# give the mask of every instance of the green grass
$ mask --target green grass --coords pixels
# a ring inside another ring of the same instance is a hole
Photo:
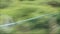
[[[11,3],[10,6],[7,7],[3,9],[0,9],[0,14],[8,15],[13,17],[13,20],[17,21],[26,19],[31,18],[42,15],[47,14],[55,14],[59,12],[60,10],[60,8],[53,7],[47,4],[48,1],[53,1],[51,0],[40,0],[30,1],[26,0],[22,1],[16,0],[12,0],[12,3],[10,2]],[[43,28],[44,29],[35,29],[27,32],[17,31],[16,29],[16,33],[14,31],[14,34],[44,34],[48,34],[48,30]],[[42,17],[42,21],[41,21],[43,24],[44,20],[48,17],[46,16],[47,17],[43,19]],[[22,25],[26,26],[26,24],[29,25],[27,24],[31,24],[27,22],[27,23]],[[16,27],[12,27],[15,28],[16,28]],[[39,22],[39,24],[40,24],[40,23]],[[17,28],[17,29],[18,29],[19,28]]]

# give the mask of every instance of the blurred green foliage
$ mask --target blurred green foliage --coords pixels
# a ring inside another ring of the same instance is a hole
[[[12,2],[12,0],[0,0],[0,9],[2,9],[8,7]]]
[[[56,13],[60,13],[60,7],[53,7],[53,6],[51,6],[51,4],[48,4],[48,2],[51,2],[54,3],[53,0],[0,0],[0,14],[9,15],[9,16],[12,16],[13,20],[16,22],[20,20],[25,20],[26,19],[32,18],[37,16],[40,16],[40,15],[45,15],[45,14],[56,14]],[[48,26],[50,25],[48,24],[49,18],[50,16],[46,16],[38,19],[34,19],[35,20],[28,21],[20,25],[16,25],[15,27],[12,27],[14,29],[9,34],[48,34],[49,31],[48,29],[50,28]],[[58,22],[60,24],[60,16],[59,16],[60,14],[57,17],[58,19],[57,18]],[[60,0],[54,0],[55,1],[59,3]],[[5,33],[0,33],[0,34],[5,34]],[[59,4],[60,5],[60,4]],[[7,33],[6,33],[7,34]]]

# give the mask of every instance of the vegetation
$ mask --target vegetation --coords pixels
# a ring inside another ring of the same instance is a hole
[[[49,31],[49,22],[51,20],[51,17],[56,17],[57,18],[57,24],[58,24],[58,27],[57,27],[59,30],[57,34],[60,34],[60,0],[55,0],[53,1],[53,0],[0,0],[0,25],[2,23],[2,20],[4,22],[4,25],[6,23],[6,20],[8,17],[7,18],[4,18],[5,16],[1,16],[1,15],[7,15],[10,16],[12,18],[12,20],[15,23],[22,20],[26,20],[27,19],[33,18],[38,16],[45,15],[45,14],[49,14],[48,16],[44,16],[39,18],[41,18],[33,19],[33,20],[29,20],[30,21],[22,22],[22,24],[17,24],[17,25],[14,25],[12,26],[11,27],[9,26],[9,28],[7,29],[7,31],[5,31],[6,29],[3,28],[2,29],[0,28],[1,30],[0,30],[0,34],[50,34],[49,32],[51,32]],[[54,14],[53,16],[51,16],[52,14]],[[1,19],[2,17],[3,19]],[[11,20],[9,21],[10,22]],[[57,14],[55,15],[55,14]],[[19,23],[21,23],[19,22]],[[51,14],[51,15],[50,14]],[[5,20],[4,19],[5,19]],[[9,20],[9,19],[8,19]],[[53,21],[53,20],[52,20]],[[8,21],[7,21],[8,22]],[[3,32],[3,33],[2,33]]]

